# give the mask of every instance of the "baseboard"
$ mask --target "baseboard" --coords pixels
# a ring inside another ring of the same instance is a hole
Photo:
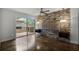
[[[70,41],[70,43],[74,44],[79,46],[79,43],[78,43],[74,41]]]
[[[1,47],[1,51],[2,50],[7,48],[11,46],[12,46],[16,45],[14,43],[15,39],[9,39],[11,40],[4,41],[0,43],[1,45],[0,49]]]
[[[4,42],[9,41],[17,38],[15,37],[16,38],[11,37],[9,38],[2,38],[2,40],[0,42]]]
[[[6,41],[7,40],[3,41],[0,41],[0,51],[2,48],[2,44],[6,43],[7,42],[9,42],[14,40],[16,39],[9,39]],[[5,44],[5,45],[6,45],[7,44]]]
[[[6,41],[2,41],[1,43],[3,43],[15,40],[16,39],[10,39]]]

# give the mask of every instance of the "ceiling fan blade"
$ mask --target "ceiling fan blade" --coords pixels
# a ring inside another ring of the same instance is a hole
[[[45,10],[47,11],[43,11],[45,12],[49,12],[49,10]]]
[[[43,13],[46,15],[49,15],[45,12],[49,12],[49,10],[45,10],[44,12],[42,7],[40,10],[40,14]]]

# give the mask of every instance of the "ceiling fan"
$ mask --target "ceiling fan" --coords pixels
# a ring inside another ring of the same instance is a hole
[[[50,11],[48,10],[44,10],[46,11],[42,10],[45,8],[41,8],[40,13],[41,14],[42,13],[46,15],[48,15],[47,11],[48,12]]]

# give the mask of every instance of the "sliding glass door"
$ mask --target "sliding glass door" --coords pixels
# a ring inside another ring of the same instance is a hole
[[[15,50],[21,50],[19,51],[23,50],[27,50],[32,49],[35,45],[35,19],[31,18],[32,17],[27,18],[19,17],[21,18],[17,18],[16,21],[16,47],[17,49]]]
[[[35,20],[30,18],[17,18],[16,21],[16,37],[22,37],[22,36],[34,34],[35,24]]]
[[[27,18],[26,22],[26,26],[27,34],[28,35],[34,34],[35,30],[35,20],[30,18]]]
[[[16,21],[16,37],[21,37],[25,35],[26,35],[26,25],[25,21],[26,23],[26,18],[17,18]]]

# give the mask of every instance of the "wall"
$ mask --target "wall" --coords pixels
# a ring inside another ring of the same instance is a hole
[[[70,42],[75,44],[79,44],[79,8],[70,8],[70,20],[71,18],[70,23]],[[45,23],[44,21],[43,25]],[[55,16],[56,16],[56,15],[55,14]],[[46,20],[45,19],[45,21],[46,21]],[[48,22],[47,21],[47,23],[48,23]]]
[[[1,21],[2,16],[1,18],[2,11],[0,7],[0,42],[1,40],[1,33],[2,35],[1,27],[2,19]]]
[[[47,15],[38,16],[38,21],[41,20],[42,22],[42,28],[44,29],[48,29],[45,31],[50,32],[51,32],[51,33],[59,31],[60,32],[64,32],[69,34],[70,28],[69,30],[70,26],[70,9],[68,7],[67,9],[56,11],[57,12],[52,12]],[[67,21],[63,22],[60,23],[61,20],[65,20]]]
[[[79,28],[79,25],[78,27],[79,23],[79,9],[77,8],[71,8],[71,38],[70,42],[72,43],[79,44],[79,32],[78,34],[79,30],[78,32]]]
[[[0,29],[1,27],[1,15],[2,11],[1,13],[1,7],[0,10]],[[0,30],[0,42],[1,40],[1,28]],[[0,50],[1,48],[1,42],[0,44]]]
[[[1,11],[0,12],[2,12],[2,14],[0,13],[1,17],[0,15],[1,18],[0,19],[1,24],[0,22],[1,26],[0,24],[0,31],[1,35],[0,33],[1,38],[0,36],[0,42],[7,41],[7,40],[16,39],[16,21],[17,17],[24,17],[29,16],[29,15],[18,12],[13,11],[8,9],[1,9]],[[2,32],[2,33],[1,34],[1,32]]]

